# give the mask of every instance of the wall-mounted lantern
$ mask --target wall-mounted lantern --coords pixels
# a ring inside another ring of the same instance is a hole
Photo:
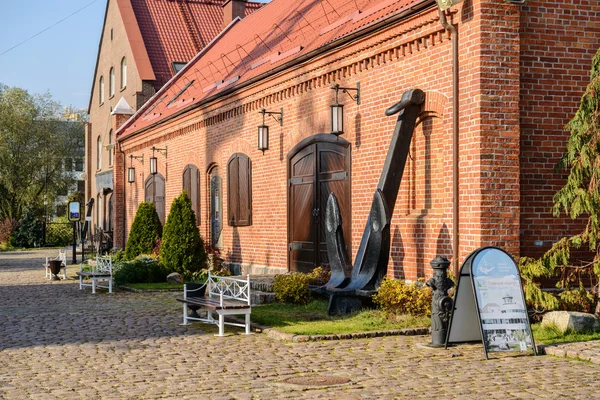
[[[130,183],[130,184],[135,182],[135,169],[133,166],[133,159],[136,159],[141,160],[141,164],[144,165],[144,155],[142,154],[143,155],[139,156],[130,155],[130,166],[128,169],[128,183]]]
[[[157,170],[157,157],[155,157],[155,152],[158,152],[164,155],[165,159],[167,156],[167,146],[164,147],[166,148],[157,148],[153,146],[151,149],[152,151],[152,156],[150,159],[150,174],[152,175],[156,175],[158,171]]]
[[[258,113],[262,115],[262,124],[258,126],[258,150],[263,152],[269,148],[269,126],[265,124],[265,115],[267,114],[274,118],[282,127],[283,125],[283,108],[280,109],[280,112],[276,112],[268,111],[264,108]],[[275,117],[276,114],[280,117]]]
[[[338,83],[331,88],[336,92],[335,103],[330,106],[331,110],[331,133],[338,136],[344,133],[344,114],[343,109],[344,105],[339,103],[338,95],[340,90],[344,93],[348,94],[349,97],[359,105],[360,103],[360,84],[358,81],[356,88],[352,88],[340,87]],[[356,91],[355,95],[350,94],[349,91]]]

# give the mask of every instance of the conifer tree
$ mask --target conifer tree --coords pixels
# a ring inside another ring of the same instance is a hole
[[[196,219],[190,200],[185,191],[173,201],[164,229],[164,233],[160,251],[160,258],[161,262],[167,269],[184,274],[196,272],[206,267],[206,255],[203,242],[196,224]]]
[[[574,235],[562,238],[554,244],[541,258],[536,260],[525,257],[520,260],[521,275],[524,280],[527,300],[535,307],[543,309],[555,309],[560,306],[557,298],[546,292],[541,291],[539,282],[535,278],[548,277],[559,277],[558,287],[566,290],[559,296],[564,308],[575,307],[581,308],[586,304],[594,304],[597,300],[600,271],[599,236],[600,218],[600,49],[592,60],[591,79],[582,97],[579,109],[571,121],[567,124],[566,129],[570,134],[564,153],[555,169],[569,171],[566,184],[554,195],[552,213],[557,218],[563,213],[574,219],[586,217],[584,230]],[[592,258],[575,266],[571,259],[571,249],[577,249],[587,246],[592,254]],[[591,292],[584,289],[584,282],[588,278],[593,284]]]
[[[156,247],[162,236],[162,225],[159,218],[153,203],[142,202],[139,206],[132,224],[125,251],[125,258],[130,261],[141,254],[150,254]]]

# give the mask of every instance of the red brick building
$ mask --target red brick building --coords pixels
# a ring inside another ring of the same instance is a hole
[[[468,0],[449,9],[444,17],[457,33],[444,29],[436,3],[431,0],[324,0],[320,2],[276,0],[225,30],[133,116],[119,116],[114,120],[120,152],[115,160],[115,190],[124,200],[116,203],[116,236],[122,245],[140,202],[163,196],[166,215],[173,199],[185,188],[191,194],[203,238],[220,247],[230,263],[252,273],[310,269],[326,261],[323,234],[324,205],[330,190],[338,195],[351,259],[355,256],[396,120],[384,115],[384,110],[399,100],[403,92],[418,87],[427,95],[417,124],[392,221],[392,244],[389,275],[415,279],[429,274],[429,261],[437,254],[462,260],[473,250],[484,245],[498,245],[515,256],[540,254],[552,241],[573,228],[550,215],[552,196],[564,181],[553,170],[567,137],[563,127],[573,114],[587,82],[590,62],[600,43],[600,4],[593,0],[570,2],[529,1],[522,5],[500,0]],[[339,138],[330,134],[330,105],[335,102],[334,85],[360,89],[360,103],[340,91],[338,100],[345,105],[344,132]],[[135,164],[135,181],[128,184],[126,174],[131,155],[149,157],[158,159],[157,175],[150,175],[149,164]],[[284,114],[280,124],[277,114],[264,116],[270,131],[268,150],[257,150],[257,127],[263,123],[261,109]],[[457,39],[458,85],[454,85],[452,36]],[[457,117],[457,149],[453,151],[453,120]],[[453,176],[457,177],[457,202],[453,204]],[[456,91],[456,110],[453,105],[453,87]]]
[[[206,2],[195,0],[107,0],[105,16],[99,46],[88,110],[90,122],[86,129],[85,141],[86,153],[86,201],[93,198],[92,225],[109,232],[113,231],[115,219],[114,206],[119,199],[113,198],[114,181],[113,174],[115,134],[111,114],[117,108],[123,113],[132,113],[137,110],[149,99],[226,26],[236,17],[242,17],[263,6],[259,3],[249,2],[243,7],[234,8],[231,1]]]

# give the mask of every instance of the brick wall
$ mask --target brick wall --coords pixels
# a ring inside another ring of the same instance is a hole
[[[361,105],[344,98],[346,117],[344,138],[351,143],[352,257],[356,254],[396,119],[382,113],[407,90],[418,87],[428,96],[415,134],[392,221],[392,243],[389,274],[394,277],[412,279],[430,275],[429,261],[436,255],[452,256],[452,117],[451,54],[450,37],[439,24],[437,10],[433,8],[403,22],[329,53],[177,118],[167,121],[123,142],[125,154],[145,155],[147,161],[152,146],[168,147],[168,158],[158,156],[159,170],[166,179],[166,213],[182,188],[182,171],[187,164],[195,164],[203,174],[201,194],[202,236],[209,238],[209,185],[207,171],[216,164],[223,178],[223,210],[227,209],[226,161],[237,151],[247,154],[253,162],[253,225],[234,229],[223,224],[223,253],[229,260],[256,268],[267,266],[283,272],[287,267],[287,155],[292,147],[308,136],[329,131],[329,105],[335,100],[331,85],[354,86],[358,80],[361,85]],[[526,7],[489,0],[475,0],[458,5],[449,20],[458,26],[460,59],[459,126],[460,260],[482,245],[499,245],[516,257],[531,244],[528,238],[533,230],[540,233],[547,229],[538,223],[539,197],[544,197],[547,207],[559,182],[533,175],[536,169],[550,174],[553,164],[534,154],[551,142],[557,148],[552,155],[557,160],[564,138],[562,127],[569,117],[556,118],[545,109],[552,106],[555,113],[577,105],[595,46],[586,30],[596,22],[578,22],[584,7],[578,7],[579,18],[570,19],[581,28],[582,35],[570,35],[570,42],[558,42],[566,54],[581,54],[567,74],[546,68],[534,46],[551,39],[539,27],[533,9],[549,13],[539,2],[530,1]],[[283,128],[271,123],[270,149],[263,154],[256,149],[256,127],[262,122],[258,113],[261,107],[277,111],[283,107],[285,115]],[[128,185],[125,195],[128,230],[138,205],[144,198],[144,180],[148,175],[148,165],[138,165],[136,184]],[[580,86],[569,95],[556,94],[552,86],[557,79],[563,89],[575,82]],[[569,6],[556,12],[556,25],[568,12]],[[553,46],[547,45],[547,52],[561,53]],[[557,139],[545,139],[553,129]],[[596,3],[583,2],[585,7],[596,7]],[[559,105],[547,105],[559,97]],[[551,83],[546,77],[559,74]],[[547,132],[548,116],[553,122]]]
[[[581,0],[576,2],[528,0],[527,5],[522,7],[521,20],[521,94],[520,103],[521,145],[521,255],[538,256],[548,249],[553,241],[565,235],[575,233],[582,228],[581,221],[572,221],[567,218],[558,219],[551,216],[552,197],[564,184],[568,172],[555,172],[554,167],[562,155],[569,134],[563,128],[574,115],[579,106],[579,102],[589,80],[589,72],[592,58],[600,46],[600,3],[595,0]]]

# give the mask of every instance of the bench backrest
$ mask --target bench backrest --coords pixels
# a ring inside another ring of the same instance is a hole
[[[56,260],[60,260],[62,264],[66,266],[67,263],[66,258],[67,260],[66,250],[59,250],[59,254],[56,259]]]
[[[207,283],[207,290],[208,296],[231,300],[236,300],[246,302],[249,306],[251,301],[250,294],[250,277],[248,274],[247,279],[242,279],[230,277],[217,276],[211,275],[210,271],[209,271]]]
[[[105,273],[113,275],[112,274],[112,259],[109,255],[109,257],[98,257],[97,255],[96,260],[96,264],[94,267],[94,271],[100,273]]]

